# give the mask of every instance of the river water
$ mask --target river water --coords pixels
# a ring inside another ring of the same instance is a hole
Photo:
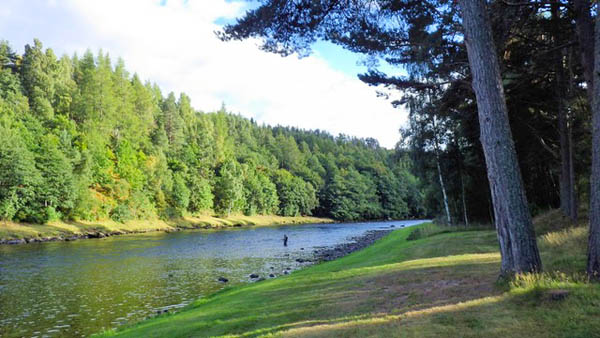
[[[358,223],[293,225],[289,226],[236,228],[224,230],[200,230],[171,233],[152,233],[68,242],[37,243],[22,245],[0,245],[0,337],[62,336],[73,337],[86,336],[105,329],[113,328],[128,322],[137,321],[165,310],[173,311],[201,297],[212,293],[228,285],[252,282],[251,272],[266,278],[271,274],[280,276],[309,264],[295,262],[298,258],[311,259],[314,249],[343,243],[370,230],[416,225],[422,221],[389,221]],[[288,246],[284,248],[282,240],[285,233],[289,238]],[[227,284],[218,281],[219,277],[228,278]]]

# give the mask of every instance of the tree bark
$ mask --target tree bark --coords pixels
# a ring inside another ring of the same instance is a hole
[[[574,181],[571,176],[573,173],[571,160],[572,158],[569,134],[570,134],[566,109],[564,102],[562,98],[558,98],[558,125],[560,145],[561,170],[560,175],[560,207],[563,213],[575,223],[577,217],[574,196]]]
[[[594,53],[595,57],[594,64],[595,68],[593,72],[593,85],[594,91],[592,105],[592,168],[590,192],[590,223],[588,249],[588,260],[587,269],[589,277],[595,280],[600,280],[600,16],[599,18],[600,10],[598,7],[595,20],[595,48]]]
[[[590,104],[591,106],[593,104],[594,90],[594,78],[593,74],[594,66],[594,53],[595,49],[594,36],[594,25],[591,13],[591,0],[573,0],[573,6],[575,14],[576,29],[579,45],[581,51],[582,63],[584,71],[584,76],[586,80],[588,96]]]
[[[468,214],[467,209],[466,199],[465,192],[464,177],[463,179],[462,171],[460,174],[461,184],[462,202],[463,210],[463,214],[465,226],[469,226]]]
[[[578,200],[576,192],[576,188],[575,174],[573,154],[573,145],[572,128],[569,124],[568,134],[569,142],[569,167],[571,183],[570,182],[571,188],[570,192],[571,194],[570,198],[571,204],[571,217],[573,222],[577,222],[578,216]]]
[[[495,215],[494,217],[493,203],[491,197],[491,191],[490,189],[490,193],[488,196],[488,210],[489,220],[490,224],[494,223]]]
[[[469,226],[466,198],[464,179],[463,172],[463,167],[462,152],[459,143],[455,137],[455,145],[457,149],[457,158],[456,158],[459,177],[460,177],[461,190],[461,194],[463,214],[463,219],[465,226]]]
[[[508,119],[508,113],[500,73],[498,59],[492,36],[490,20],[487,11],[485,0],[459,0],[462,11],[462,17],[469,62],[473,81],[473,88],[476,94],[480,127],[480,136],[486,161],[488,178],[491,187],[495,218],[502,258],[501,273],[508,276],[515,273],[540,271],[542,267],[530,214],[524,190]]]
[[[438,153],[436,148],[436,162],[438,173],[441,188],[443,196],[445,210],[447,219],[448,225],[452,225],[451,218],[448,204],[448,200],[445,186],[441,170],[440,161]]]

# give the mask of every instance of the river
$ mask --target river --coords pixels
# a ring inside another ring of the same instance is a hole
[[[298,263],[296,259],[311,259],[315,249],[343,243],[370,230],[416,225],[422,221],[389,221],[339,224],[318,224],[264,227],[248,227],[223,230],[201,230],[166,233],[161,232],[68,242],[38,243],[0,246],[0,337],[60,336],[65,337],[81,337],[130,322],[138,321],[158,312],[173,311],[188,304],[194,300],[217,291],[225,286],[253,282],[249,275],[253,273],[266,278],[271,274],[281,276],[286,272],[296,270],[311,263]],[[289,238],[288,246],[284,248],[282,240],[285,233]],[[220,276],[229,279],[227,284],[217,281]]]

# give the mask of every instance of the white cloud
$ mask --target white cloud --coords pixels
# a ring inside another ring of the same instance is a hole
[[[220,42],[213,32],[219,28],[214,22],[218,17],[233,18],[243,13],[242,3],[219,0],[203,0],[184,2],[180,0],[169,0],[164,7],[157,1],[80,0],[58,1],[26,1],[7,0],[8,4],[0,15],[8,19],[0,23],[0,30],[13,45],[19,47],[37,37],[58,53],[82,52],[89,48],[95,51],[101,48],[114,58],[123,57],[129,70],[137,72],[141,77],[158,83],[164,91],[187,92],[197,110],[209,111],[218,109],[224,101],[229,110],[265,123],[297,126],[302,128],[327,130],[335,135],[341,133],[361,137],[377,138],[383,146],[392,147],[398,139],[398,129],[406,118],[406,112],[392,108],[389,102],[376,97],[374,90],[361,82],[353,75],[332,69],[325,60],[316,55],[301,59],[294,57],[285,58],[258,50],[256,41]]]

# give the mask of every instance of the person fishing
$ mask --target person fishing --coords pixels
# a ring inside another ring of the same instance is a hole
[[[286,246],[287,246],[288,238],[289,237],[285,234],[284,233],[283,241],[283,245]]]

